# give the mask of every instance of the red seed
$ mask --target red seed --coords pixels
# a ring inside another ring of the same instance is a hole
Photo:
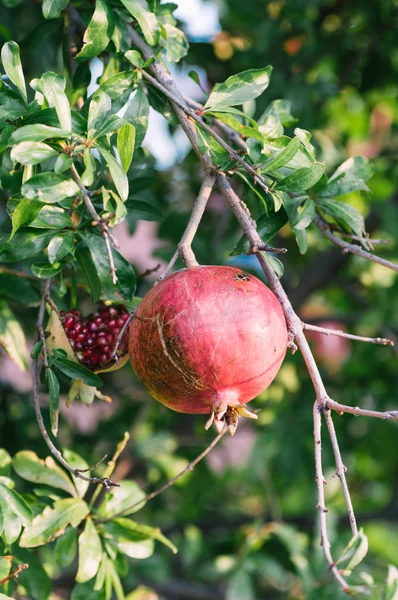
[[[87,337],[83,334],[82,333],[78,333],[75,338],[76,341],[79,342],[84,342],[86,338]]]
[[[67,337],[72,340],[75,339],[76,333],[75,329],[69,329],[71,330],[67,331]]]
[[[110,316],[109,311],[107,310],[100,312],[100,315],[103,321],[108,320]]]
[[[112,319],[107,322],[107,326],[110,328],[113,328],[117,326],[116,321],[115,319]]]
[[[63,317],[64,317],[66,313],[64,313],[66,312],[62,310],[60,311],[59,312],[60,316]]]
[[[105,346],[107,345],[107,341],[105,337],[98,337],[97,340],[97,346]]]
[[[125,323],[124,318],[123,320],[120,316],[117,320],[117,324],[120,328],[123,327],[124,323]]]
[[[82,321],[78,321],[75,326],[76,332],[80,332],[83,329],[84,325]]]
[[[95,338],[93,337],[88,337],[86,341],[86,346],[89,347],[93,346],[95,341]]]
[[[83,349],[83,344],[79,341],[75,341],[74,346],[74,350],[77,351],[82,351]]]
[[[76,309],[71,309],[73,310],[70,310],[68,314],[76,316],[80,316],[80,312]]]
[[[118,314],[118,310],[114,307],[110,307],[109,310],[109,315],[112,317],[116,317]]]
[[[94,323],[99,327],[103,324],[103,321],[102,317],[99,316],[94,319]]]
[[[127,313],[122,313],[120,316],[121,320],[122,318],[125,323],[127,321],[129,317],[129,313],[125,312]]]
[[[104,354],[106,353],[99,355],[99,362],[103,364],[109,361],[110,358],[109,354]]]
[[[70,329],[74,326],[75,320],[73,317],[74,316],[67,316],[65,320],[64,325],[65,329],[69,330]]]
[[[88,327],[89,331],[94,332],[98,330],[98,325],[94,322],[96,321],[91,321],[88,325]]]
[[[88,348],[83,351],[83,356],[86,357],[91,357],[93,353],[93,349],[92,348]]]

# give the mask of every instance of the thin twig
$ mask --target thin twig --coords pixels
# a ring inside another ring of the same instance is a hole
[[[110,275],[113,283],[115,286],[118,280],[110,240],[110,234],[107,225],[97,212],[92,202],[88,192],[82,182],[75,166],[72,161],[71,171],[72,177],[82,193],[84,203],[95,225],[99,226],[101,230],[107,253],[110,269]]]
[[[249,251],[247,253],[248,255],[255,254],[258,252],[265,252],[270,253],[283,254],[287,253],[287,249],[285,248],[278,248],[270,246],[266,244],[263,243],[258,246],[251,247]]]
[[[315,466],[318,500],[317,508],[319,512],[319,521],[321,545],[325,558],[330,570],[333,574],[335,578],[339,583],[344,592],[349,593],[349,587],[347,583],[336,566],[332,557],[330,548],[331,544],[328,538],[326,515],[328,511],[325,504],[324,486],[326,482],[324,478],[322,466],[321,428],[321,415],[322,409],[316,401],[313,407],[314,433]]]
[[[126,331],[134,317],[136,311],[134,309],[130,314],[127,320],[124,324],[119,334],[112,353],[112,357],[116,362],[117,363],[118,362],[118,358],[117,353],[123,337]]]
[[[353,536],[357,535],[358,531],[355,515],[348,486],[345,475],[347,469],[343,463],[341,453],[338,442],[330,410],[323,410],[324,415],[328,429],[329,435],[332,445],[337,469],[335,475],[339,478],[344,496],[350,523],[351,529]]]
[[[9,581],[18,577],[19,573],[24,570],[28,568],[29,568],[29,564],[25,563],[25,564],[18,565],[18,567],[4,579],[0,580],[0,585],[3,585]]]
[[[363,416],[382,419],[385,420],[393,420],[398,421],[398,410],[384,411],[379,411],[361,408],[357,406],[355,407],[339,403],[329,398],[325,398],[323,405],[325,409],[331,409],[337,412],[341,415],[345,413],[351,414],[355,416]]]
[[[356,254],[361,257],[386,267],[398,273],[398,264],[394,263],[364,250],[356,244],[351,244],[343,240],[331,232],[328,225],[320,215],[314,217],[314,223],[325,237],[338,246],[342,248],[344,252]]]
[[[158,279],[159,282],[164,279],[170,272],[176,261],[179,255],[183,260],[188,268],[198,265],[191,246],[212,191],[215,181],[215,175],[207,175],[204,179],[198,195],[195,201],[187,226],[179,243],[177,251],[162,274]]]
[[[39,363],[38,358],[32,359],[33,377],[33,398],[36,417],[41,433],[52,455],[74,476],[89,482],[101,484],[107,489],[111,487],[116,487],[120,486],[106,478],[88,477],[81,474],[78,469],[71,466],[64,458],[62,454],[55,446],[50,438],[45,426],[41,412],[39,386]],[[49,278],[45,283],[40,304],[36,327],[36,331],[34,345],[41,339],[40,332],[43,328],[46,304],[49,294],[51,283]],[[43,352],[45,358],[46,356],[46,344],[44,335],[43,346]]]
[[[328,228],[330,231],[334,231],[340,235],[340,236],[348,238],[355,241],[364,242],[370,246],[379,245],[386,245],[390,244],[390,240],[380,239],[376,239],[366,236],[362,237],[342,231],[339,227],[334,225],[335,224],[328,223]]]
[[[201,453],[192,461],[179,473],[156,490],[148,494],[138,502],[136,502],[129,507],[118,513],[110,518],[96,519],[99,522],[106,522],[123,516],[138,506],[151,500],[173,485],[175,482],[188,472],[193,470],[198,463],[210,453],[210,452],[222,438],[228,430],[226,426],[213,440],[205,449],[202,453]]]
[[[341,330],[335,330],[305,323],[303,321],[302,325],[304,330],[314,331],[322,333],[328,335],[336,336],[359,341],[371,343],[375,344],[395,346],[392,340],[385,338],[375,338],[365,337],[347,333]]]
[[[138,279],[141,279],[146,277],[156,272],[160,269],[161,265],[161,263],[159,263],[153,268],[149,268],[147,269],[143,272],[136,275],[137,280]]]

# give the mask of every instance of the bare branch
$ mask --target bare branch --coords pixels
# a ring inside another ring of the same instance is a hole
[[[343,240],[331,232],[327,223],[323,220],[321,216],[317,215],[314,220],[315,224],[324,236],[328,238],[332,242],[343,249],[344,252],[348,253],[352,253],[371,261],[384,266],[398,273],[398,264],[394,263],[364,250],[359,246],[355,244],[351,244]]]
[[[330,548],[331,544],[328,538],[327,524],[326,515],[328,511],[325,504],[324,486],[326,482],[324,478],[322,466],[321,428],[321,415],[322,409],[316,401],[313,407],[314,433],[315,467],[316,475],[316,479],[318,495],[318,501],[317,508],[319,512],[319,520],[321,545],[325,558],[330,570],[344,592],[349,593],[349,587],[347,583],[336,566],[332,557]]]
[[[350,523],[352,534],[354,537],[358,532],[357,525],[353,507],[345,475],[347,470],[343,462],[334,426],[330,411],[324,409],[323,413],[326,421],[333,450],[337,469],[336,474],[340,481],[344,496]]]
[[[124,324],[118,336],[114,349],[112,353],[112,357],[116,362],[117,364],[118,360],[117,353],[123,337],[131,322],[134,317],[136,311],[134,309],[130,314],[127,320]]]
[[[191,245],[200,223],[215,182],[215,175],[208,175],[204,179],[198,195],[195,202],[186,228],[176,251],[167,267],[158,280],[161,281],[169,274],[179,255],[188,267],[192,267],[198,265],[194,254]]]
[[[4,579],[0,580],[0,585],[3,585],[9,581],[13,579],[18,578],[19,573],[28,568],[30,567],[27,563],[23,563],[25,564],[18,565],[18,567]]]
[[[124,516],[127,512],[127,514],[134,508],[153,499],[154,498],[170,487],[179,479],[188,472],[193,470],[198,463],[209,454],[229,429],[226,426],[213,440],[205,449],[202,453],[201,453],[192,461],[179,473],[153,492],[150,493],[142,499],[119,513],[118,513],[110,518],[97,519],[98,522],[106,522]]]
[[[82,194],[83,200],[88,211],[93,220],[94,224],[99,226],[103,236],[109,262],[111,279],[115,286],[118,280],[110,241],[110,233],[107,225],[97,212],[92,202],[88,192],[82,182],[74,164],[72,161],[71,171],[72,177],[78,186]]]
[[[64,458],[62,454],[53,443],[46,429],[41,412],[39,386],[39,363],[38,358],[32,359],[33,377],[33,398],[36,417],[41,433],[51,453],[70,473],[76,477],[92,483],[100,484],[107,489],[111,487],[117,487],[120,485],[113,482],[106,478],[88,477],[84,475],[77,469],[71,466]],[[36,328],[34,344],[38,343],[40,339],[43,343],[43,350],[44,360],[46,360],[46,350],[45,335],[42,339],[40,332],[43,331],[43,326],[45,314],[45,308],[48,297],[51,284],[51,280],[49,278],[45,283],[40,304]]]
[[[341,330],[335,330],[317,326],[303,322],[302,325],[304,330],[314,331],[329,335],[347,338],[348,339],[376,344],[394,346],[394,342],[392,340],[385,338],[373,338],[365,337],[347,333]]]
[[[324,401],[323,406],[325,409],[329,409],[333,410],[337,412],[341,415],[345,413],[353,414],[355,416],[363,416],[382,419],[385,420],[394,420],[398,421],[398,410],[384,411],[378,411],[367,409],[363,409],[357,406],[355,407],[339,403],[327,397]]]

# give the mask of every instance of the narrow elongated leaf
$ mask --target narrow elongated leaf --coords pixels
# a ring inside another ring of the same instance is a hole
[[[117,131],[125,125],[126,121],[118,116],[111,114],[113,115],[105,116],[102,120],[99,116],[95,122],[95,130],[90,130],[89,139],[95,139],[105,135],[111,134]]]
[[[165,536],[164,536],[159,528],[155,528],[139,523],[127,518],[119,518],[107,523],[105,526],[106,531],[111,535],[116,543],[119,544],[122,540],[136,542],[147,538],[161,542],[171,550],[174,554],[177,553],[177,547]]]
[[[62,271],[65,265],[63,264],[57,263],[53,265],[48,262],[44,262],[31,265],[31,270],[34,275],[42,279],[47,279],[52,278]]]
[[[59,356],[55,361],[55,366],[63,373],[68,376],[72,379],[82,379],[83,382],[90,386],[101,387],[103,384],[102,380],[94,373],[82,365],[70,359]]]
[[[134,126],[136,131],[135,138],[135,147],[140,147],[145,137],[148,125],[149,109],[149,103],[142,87],[138,88],[138,89],[128,105],[123,118]]]
[[[129,528],[130,523],[128,519],[118,519],[106,524],[105,526],[106,538],[110,539],[121,553],[131,558],[138,559],[146,559],[153,555],[154,549],[154,541],[152,537],[135,531]]]
[[[164,215],[156,208],[148,203],[134,199],[132,199],[127,201],[126,205],[129,210],[129,220],[160,221],[164,220]]]
[[[103,299],[110,299],[120,300],[120,295],[127,301],[132,301],[136,287],[136,279],[134,271],[131,266],[117,250],[112,249],[118,280],[115,287],[112,281],[109,271],[109,261],[105,250],[103,238],[95,234],[86,232],[78,232],[81,238],[89,250],[101,285]]]
[[[127,177],[125,173],[122,168],[110,152],[97,144],[97,148],[105,160],[109,169],[111,175],[116,188],[122,200],[127,200],[129,190],[129,186]]]
[[[272,69],[271,65],[261,69],[251,69],[230,77],[224,82],[215,86],[206,103],[204,109],[207,110],[215,110],[221,106],[235,106],[256,98],[268,87]]]
[[[14,162],[18,162],[24,165],[36,165],[58,154],[58,151],[52,148],[48,145],[42,142],[37,142],[25,141],[14,146],[11,151],[11,158]]]
[[[2,483],[0,483],[0,498],[6,503],[7,503],[11,511],[16,515],[17,515],[21,522],[24,526],[28,526],[31,522],[33,517],[33,513],[23,498],[15,491],[10,489]]]
[[[51,265],[59,261],[70,253],[71,253],[74,247],[74,232],[69,232],[62,235],[57,235],[53,237],[48,247],[48,258]]]
[[[62,11],[68,4],[70,0],[43,0],[42,10],[43,16],[47,19],[52,19],[58,17]]]
[[[145,504],[144,499],[146,495],[144,491],[133,481],[124,480],[120,482],[120,487],[114,488],[107,494],[99,510],[101,514],[106,517],[111,517],[121,512],[125,512],[126,515],[139,511]]]
[[[176,63],[180,61],[188,52],[189,46],[188,41],[183,31],[180,29],[169,23],[164,23],[161,30],[162,34],[161,41],[166,50],[168,61]]]
[[[154,13],[150,11],[148,4],[146,0],[121,0],[122,3],[130,13],[138,22],[141,28],[147,43],[152,46],[158,42],[160,28],[156,17]]]
[[[84,160],[85,170],[81,176],[81,181],[83,185],[89,187],[93,184],[96,166],[95,158],[91,154],[89,148],[85,148],[84,153]]]
[[[62,201],[66,198],[74,196],[80,193],[80,191],[76,183],[71,179],[64,175],[58,173],[48,172],[32,176],[24,183],[21,190],[23,195],[30,199],[34,199],[46,203],[54,203]]]
[[[123,170],[127,173],[133,158],[134,153],[135,141],[136,130],[133,124],[128,123],[120,128],[118,132],[117,139],[117,147],[120,158],[122,165]]]
[[[7,450],[3,448],[0,448],[0,476],[4,476],[8,477],[10,475],[11,467],[11,457]]]
[[[266,173],[270,173],[277,170],[282,167],[288,164],[292,158],[296,155],[300,147],[300,140],[298,137],[294,137],[289,143],[279,154],[264,164],[260,165],[261,172]]]
[[[100,538],[95,525],[90,516],[86,520],[84,531],[79,535],[79,562],[78,571],[76,577],[76,582],[83,583],[93,578],[97,573],[101,561],[102,553],[102,547]]]
[[[89,105],[89,109],[87,125],[88,133],[91,137],[91,130],[95,129],[104,121],[108,114],[111,109],[112,105],[111,97],[105,92],[100,88],[92,98]]]
[[[27,97],[26,86],[21,63],[19,47],[17,43],[13,41],[10,41],[3,45],[1,52],[1,57],[4,69],[12,83],[17,87],[26,105],[27,103]]]
[[[12,215],[12,231],[10,237],[10,242],[13,237],[20,227],[27,226],[31,224],[39,214],[43,207],[42,203],[34,200],[29,200],[24,197],[18,204]]]
[[[0,257],[3,262],[13,262],[26,259],[25,258],[31,257],[40,252],[47,246],[53,234],[52,232],[44,231],[46,232],[24,230],[20,230],[15,234],[11,243],[0,242]]]
[[[42,208],[39,214],[36,218],[29,226],[41,229],[59,229],[70,228],[74,226],[74,222],[66,211],[60,207],[41,204]]]
[[[47,457],[45,461],[39,459],[37,455],[31,451],[20,451],[15,456],[12,462],[13,468],[19,476],[28,481],[54,487],[65,491],[72,495],[76,496],[76,491],[69,477],[55,462],[51,457]]]
[[[336,565],[348,560],[348,563],[343,572],[343,576],[349,576],[354,568],[365,558],[368,550],[368,539],[362,528],[358,532],[349,542],[336,562]]]
[[[115,22],[114,13],[104,0],[96,0],[95,10],[91,20],[85,32],[83,40],[84,45],[81,51],[76,56],[76,60],[83,60],[95,57],[105,50],[112,36]]]
[[[317,203],[318,205],[324,213],[334,218],[337,223],[347,231],[351,232],[360,237],[364,236],[365,230],[365,223],[363,215],[356,209],[347,203],[329,198],[320,198]]]
[[[0,344],[19,368],[23,370],[27,370],[28,365],[26,341],[22,328],[5,300],[0,299]]]
[[[7,578],[11,570],[13,557],[9,555],[7,556],[1,556],[0,559],[0,581]],[[0,595],[0,600],[1,600],[1,596]]]
[[[14,145],[23,142],[41,142],[48,139],[66,138],[70,136],[70,132],[56,127],[52,127],[47,125],[38,123],[39,124],[26,125],[14,131],[9,139],[9,145]]]
[[[50,411],[51,429],[54,436],[56,437],[58,432],[59,407],[60,401],[59,394],[60,396],[60,385],[58,379],[52,369],[48,368],[47,371],[48,382],[50,403]]]
[[[327,197],[340,196],[357,190],[370,191],[365,182],[372,177],[374,170],[372,163],[366,158],[361,156],[351,157],[338,168],[331,177],[327,185],[321,192],[321,197]]]
[[[97,272],[96,267],[92,258],[91,253],[88,247],[81,247],[76,251],[75,255],[84,273],[85,277],[90,289],[91,297],[93,304],[97,303],[100,297],[101,293],[101,284],[99,276]]]
[[[284,100],[273,100],[258,121],[259,129],[267,138],[277,138],[283,135],[284,131],[284,127],[291,127],[297,120],[291,115],[291,102]]]
[[[47,506],[45,510],[34,518],[30,526],[26,527],[20,539],[20,546],[23,548],[30,548],[44,545],[55,539],[64,533],[65,529],[69,524],[76,528],[80,523],[89,513],[89,509],[86,503],[82,499],[72,498],[55,501],[53,508]]]
[[[65,78],[62,76],[52,72],[48,72],[43,74],[41,78],[32,80],[31,84],[30,84],[33,89],[43,95],[47,100],[50,107],[54,107],[62,128],[71,132],[72,126],[71,110],[69,102],[64,90],[66,83]]]
[[[71,466],[77,469],[87,470],[88,472],[89,467],[88,463],[77,453],[67,448],[64,452],[65,459],[68,461]],[[74,478],[74,483],[78,492],[80,497],[83,498],[89,486],[89,482],[78,478]]]
[[[0,495],[0,512],[2,513],[3,523],[3,532],[2,534],[7,544],[11,544],[15,542],[18,538],[21,532],[22,524],[20,519],[12,510],[10,506],[6,500]]]
[[[243,125],[239,120],[232,115],[228,113],[222,113],[212,111],[207,113],[214,116],[242,135],[247,137],[256,139],[262,143],[264,142],[264,137],[262,133],[255,128]]]
[[[74,527],[68,526],[63,535],[57,538],[54,551],[55,558],[56,562],[59,566],[64,568],[69,566],[73,561],[76,555],[77,551],[78,544],[77,531]]]
[[[311,167],[299,169],[293,172],[292,174],[278,182],[274,189],[289,192],[300,193],[314,186],[321,177],[324,171],[324,165],[320,163],[314,163]]]

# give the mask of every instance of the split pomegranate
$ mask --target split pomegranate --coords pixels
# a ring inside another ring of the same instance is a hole
[[[287,328],[281,305],[275,296],[259,279],[236,268],[220,266],[200,266],[179,271],[167,277],[146,295],[139,306],[130,327],[129,352],[132,365],[137,375],[154,398],[174,410],[184,413],[211,413],[208,426],[214,421],[218,431],[227,423],[231,433],[235,431],[239,414],[256,418],[243,406],[270,385],[282,364],[287,348]]]
[[[61,311],[60,315],[65,332],[76,356],[83,365],[94,371],[105,370],[115,363],[112,353],[121,330],[130,315],[123,306],[114,306],[104,307],[84,318],[76,308],[67,312]],[[127,354],[128,336],[127,331],[121,341],[118,351],[118,357]]]

